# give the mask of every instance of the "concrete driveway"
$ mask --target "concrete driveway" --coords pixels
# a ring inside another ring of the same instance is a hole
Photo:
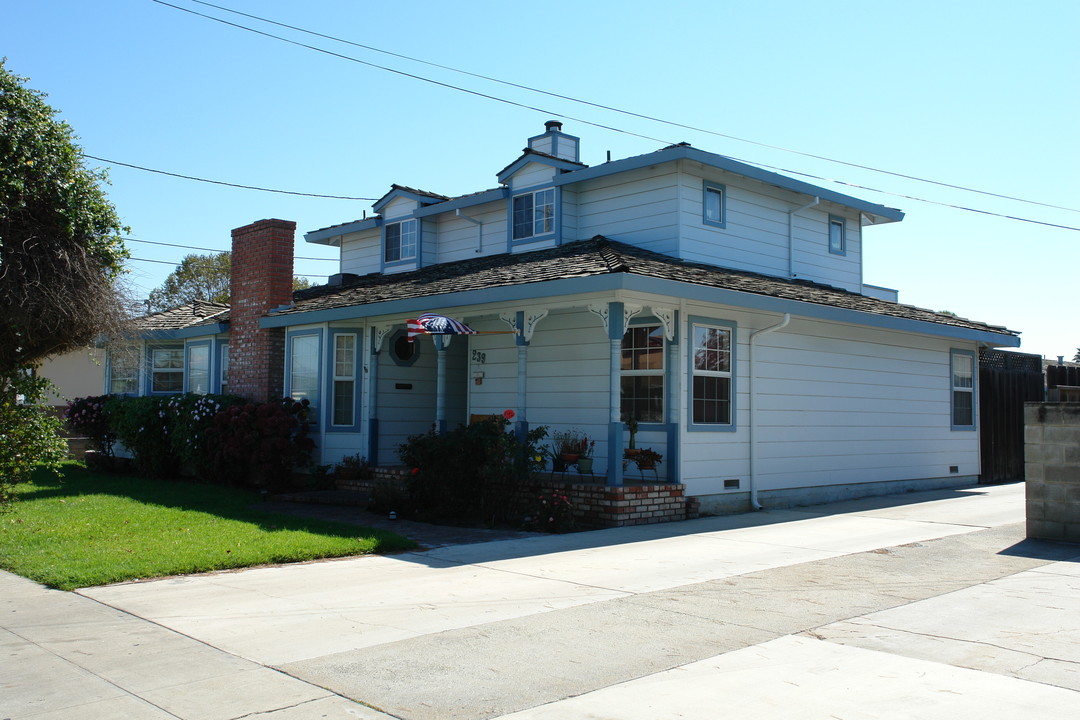
[[[85,589],[78,594],[51,592],[11,575],[0,576],[4,658],[17,671],[0,681],[0,718],[371,718],[763,718],[1036,718],[1080,716],[1080,546],[1025,541],[1023,536],[1024,488],[1019,484],[913,494],[670,524],[442,547],[430,551],[202,575]]]

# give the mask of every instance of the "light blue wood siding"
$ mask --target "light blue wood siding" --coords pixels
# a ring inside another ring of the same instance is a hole
[[[601,178],[576,186],[576,236],[572,239],[586,239],[598,235],[663,253],[676,254],[680,219],[678,208],[677,176],[674,166],[670,164],[659,168],[637,170],[614,176]]]
[[[979,474],[979,434],[951,432],[949,418],[949,349],[957,344],[931,337],[794,318],[786,329],[761,336],[755,347],[758,465],[755,472],[758,490],[766,490],[947,477],[951,466],[958,466],[958,476]],[[739,327],[737,358],[737,431],[733,433],[683,433],[682,479],[689,485],[688,494],[703,495],[723,492],[723,479],[740,479],[745,492],[749,471],[750,384],[749,335],[753,330],[775,324],[779,317],[721,308],[694,307],[693,314],[737,320]]]
[[[340,262],[340,272],[361,275],[379,271],[381,267],[381,230],[377,228],[360,233],[355,233],[347,235],[342,238]]]

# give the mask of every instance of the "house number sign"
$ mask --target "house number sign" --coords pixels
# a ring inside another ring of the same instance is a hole
[[[471,354],[472,354],[472,361],[477,364],[486,364],[486,353],[481,351],[473,350]]]

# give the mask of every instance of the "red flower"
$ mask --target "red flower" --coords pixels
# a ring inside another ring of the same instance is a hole
[[[420,468],[419,467],[415,467],[411,470],[411,474],[414,475],[418,474],[420,472]]]
[[[506,409],[503,413],[504,418],[508,420],[512,420],[515,416],[515,412],[511,409]]]

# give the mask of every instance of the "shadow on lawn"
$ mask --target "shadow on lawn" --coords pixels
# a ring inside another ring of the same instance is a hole
[[[379,551],[396,552],[412,549],[416,544],[389,530],[350,523],[294,515],[259,509],[260,493],[255,490],[202,483],[183,479],[150,479],[132,474],[110,474],[87,470],[79,465],[70,464],[64,466],[61,478],[41,469],[35,473],[31,485],[20,487],[19,496],[23,501],[72,498],[94,495],[105,495],[127,498],[143,504],[201,512],[226,519],[245,522],[267,531],[283,530],[308,532],[331,537],[354,538],[360,535],[373,537],[379,541]]]

